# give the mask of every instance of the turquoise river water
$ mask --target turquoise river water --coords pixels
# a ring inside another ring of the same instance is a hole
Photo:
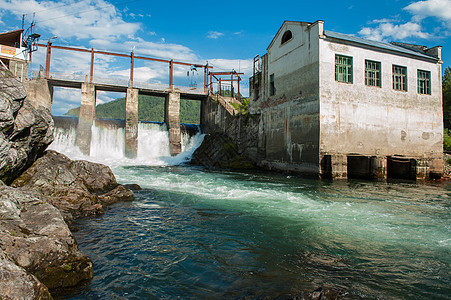
[[[82,251],[94,261],[95,273],[92,282],[69,297],[73,299],[187,299],[284,298],[299,295],[305,290],[312,291],[319,287],[327,287],[345,291],[348,298],[395,299],[451,299],[451,222],[450,184],[393,183],[362,181],[339,181],[335,182],[312,180],[278,174],[211,171],[181,164],[187,160],[203,138],[200,134],[184,138],[184,153],[176,158],[168,158],[165,130],[143,124],[140,128],[140,149],[136,160],[118,159],[122,145],[116,145],[105,137],[113,134],[111,130],[95,129],[92,160],[109,164],[120,183],[137,183],[143,188],[135,193],[135,202],[114,204],[103,216],[81,219],[76,224],[80,229],[75,235]],[[83,158],[71,145],[74,133],[61,132],[52,147],[74,158]],[[101,140],[109,145],[106,152],[99,150]],[[162,136],[158,147],[147,144],[156,142],[158,136]]]

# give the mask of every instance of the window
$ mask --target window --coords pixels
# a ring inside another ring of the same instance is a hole
[[[381,63],[379,62],[369,60],[365,60],[365,85],[370,86],[382,87],[381,86]]]
[[[394,65],[392,67],[393,85],[393,89],[395,90],[402,91],[406,91],[407,93],[407,68],[402,66]]]
[[[292,38],[292,32],[289,30],[287,30],[283,35],[281,41],[281,45],[282,45],[287,42]]]
[[[341,55],[335,55],[335,80],[339,82],[350,83],[352,83],[353,78],[352,75],[352,57],[345,56]]]
[[[419,70],[417,71],[418,83],[418,93],[421,94],[431,94],[431,88],[430,75],[430,71]]]
[[[270,96],[276,95],[275,94],[275,87],[274,78],[274,74],[271,74],[270,77]]]

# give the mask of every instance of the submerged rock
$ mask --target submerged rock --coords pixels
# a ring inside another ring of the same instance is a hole
[[[17,78],[16,78],[7,70],[0,68],[0,179],[9,184],[21,173],[27,168],[44,152],[47,147],[53,140],[53,120],[48,110],[44,109],[36,109],[26,100],[27,92]]]
[[[13,182],[11,186],[18,187],[29,190],[33,190],[48,196],[50,203],[60,209],[64,216],[66,221],[70,222],[72,219],[92,215],[100,214],[104,212],[104,205],[108,205],[118,201],[131,201],[134,199],[133,192],[125,188],[118,184],[113,173],[109,167],[104,165],[85,161],[72,161],[65,155],[49,150],[18,178]]]
[[[26,298],[50,298],[45,286],[52,291],[61,288],[72,287],[92,278],[93,274],[93,266],[92,261],[80,252],[73,236],[58,209],[48,203],[47,197],[31,191],[26,191],[9,187],[2,185],[0,189],[0,250],[1,265],[0,272],[12,271],[8,279],[9,285],[0,285],[0,295],[16,298],[18,291],[11,291],[10,284],[24,286]],[[36,277],[41,283],[37,282]]]
[[[242,153],[240,153],[236,144],[224,134],[220,133],[215,133],[206,135],[201,145],[194,153],[191,160],[191,164],[198,165],[209,168],[218,168],[242,170],[245,169],[256,169],[257,167],[254,162],[247,157]]]

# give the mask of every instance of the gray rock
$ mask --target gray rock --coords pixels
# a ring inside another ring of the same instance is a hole
[[[24,269],[16,265],[4,252],[0,252],[0,289],[1,299],[52,299],[46,286],[41,283],[37,278],[29,273]]]
[[[80,160],[74,161],[69,165],[69,171],[77,177],[79,184],[85,186],[89,192],[95,194],[104,193],[112,190],[118,186],[118,184],[112,171],[108,166],[96,163]]]
[[[110,191],[106,193],[99,195],[98,198],[102,204],[102,205],[107,206],[108,206],[117,202],[121,201],[125,202],[128,201],[132,201],[134,198],[133,192],[127,188],[121,185],[118,185],[117,187]]]
[[[44,109],[36,109],[25,99],[27,94],[21,83],[6,70],[0,67],[0,179],[7,184],[9,184],[38,158],[53,140],[53,120],[48,110]]]
[[[86,280],[90,280],[93,275],[93,266],[90,259],[82,255],[77,246],[75,239],[66,224],[59,210],[47,202],[47,197],[30,191],[25,191],[5,186],[0,186],[0,251],[6,266],[11,269],[15,269],[19,277],[18,279],[9,278],[14,281],[23,279],[25,275],[19,272],[21,268],[34,275],[43,284],[51,290],[75,286]],[[30,285],[36,288],[35,279],[28,277]],[[20,268],[14,268],[8,262],[8,258]]]
[[[104,205],[108,205],[118,201],[130,201],[134,199],[133,192],[119,185],[116,180],[110,168],[104,165],[83,161],[73,161],[64,155],[51,150],[49,150],[41,157],[28,169],[10,185],[14,187],[20,187],[29,190],[33,190],[48,196],[50,203],[57,207],[62,213],[69,224],[72,219],[86,216],[100,214],[104,212]]]
[[[135,190],[140,190],[142,189],[141,186],[137,185],[139,184],[132,183],[130,184],[125,184],[124,187],[128,188],[126,189]]]

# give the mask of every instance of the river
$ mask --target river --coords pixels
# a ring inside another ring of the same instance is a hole
[[[348,298],[411,299],[451,299],[451,260],[450,185],[446,183],[431,184],[371,181],[321,181],[264,172],[241,172],[211,171],[183,164],[202,141],[202,134],[184,135],[183,153],[176,157],[168,157],[167,131],[159,125],[140,124],[138,157],[134,160],[124,159],[122,154],[121,129],[94,128],[93,133],[92,156],[88,158],[82,156],[73,145],[74,134],[69,131],[60,132],[51,147],[75,159],[83,158],[110,165],[119,183],[137,183],[143,188],[135,193],[135,202],[114,204],[103,216],[81,219],[75,225],[81,229],[74,233],[82,251],[94,261],[95,276],[90,284],[74,292],[70,299],[90,299],[233,298],[286,298],[324,287],[344,292]]]

